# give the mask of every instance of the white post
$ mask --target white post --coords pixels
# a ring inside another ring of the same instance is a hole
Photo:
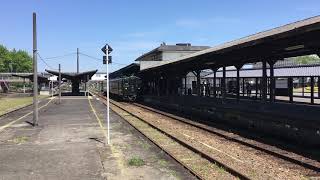
[[[108,69],[109,59],[109,51],[108,53],[109,49],[109,47],[107,44],[106,53],[106,58],[107,70],[106,74],[107,72],[107,134],[108,136],[107,143],[110,144],[110,129],[109,114],[109,72],[108,74],[109,70],[108,71],[109,67]]]
[[[53,81],[54,80],[50,81],[51,85],[51,96],[53,99],[53,93],[54,95],[53,88]]]

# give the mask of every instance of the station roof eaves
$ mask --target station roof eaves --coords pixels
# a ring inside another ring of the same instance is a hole
[[[135,61],[139,61],[143,58],[150,54],[154,53],[155,52],[174,51],[199,51],[210,48],[210,46],[191,46],[175,45],[160,45],[160,46],[142,55],[138,57]]]
[[[166,65],[184,62],[187,62],[193,59],[201,56],[204,55],[212,53],[217,53],[224,50],[231,49],[234,47],[247,46],[245,45],[249,43],[253,46],[259,43],[259,40],[263,40],[263,39],[286,33],[305,27],[313,25],[317,25],[316,30],[320,30],[320,16],[317,16],[299,21],[278,27],[270,30],[264,31],[248,36],[232,41],[200,51],[174,59],[165,61],[160,61],[156,63],[158,64],[153,65],[148,68],[143,70],[144,71],[148,71],[155,68],[159,68]]]
[[[137,63],[132,63],[120,69],[109,74],[110,78],[114,78],[122,75],[130,73],[129,74],[136,72],[134,71],[139,71],[140,67],[141,66]]]

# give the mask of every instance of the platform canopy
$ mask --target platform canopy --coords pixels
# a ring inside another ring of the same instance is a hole
[[[88,71],[80,73],[67,73],[61,72],[61,78],[64,78],[68,80],[71,80],[72,84],[72,94],[79,94],[80,92],[79,86],[80,82],[86,82],[90,80],[91,78],[98,70],[94,70],[92,71]],[[59,76],[59,72],[58,71],[46,70],[48,69],[44,70],[49,73],[54,75]]]
[[[29,79],[32,83],[33,81],[33,74],[26,75],[22,75],[12,74],[12,76],[17,77],[23,78],[25,79]],[[49,82],[48,77],[43,76],[38,74],[38,83],[44,83]]]
[[[99,70],[95,70],[91,71],[88,71],[80,73],[67,73],[61,72],[61,77],[69,80],[78,80],[79,82],[81,81],[85,82],[91,79],[91,77]],[[59,72],[58,71],[46,70],[48,69],[44,70],[49,73],[54,75],[59,76]]]
[[[303,20],[252,35],[216,46],[211,48],[174,59],[166,61],[161,61],[147,69],[143,70],[147,72],[157,70],[165,71],[169,69],[189,70],[210,69],[225,66],[241,65],[247,63],[259,62],[265,60],[281,60],[285,58],[290,57],[313,54],[319,54],[320,42],[320,16],[316,16],[308,19]]]
[[[110,78],[116,78],[126,76],[136,75],[140,70],[140,65],[137,63],[133,63],[120,69],[109,74]]]

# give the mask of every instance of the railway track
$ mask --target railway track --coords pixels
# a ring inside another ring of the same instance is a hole
[[[277,148],[273,146],[261,143],[248,139],[239,136],[235,134],[216,129],[207,125],[200,123],[181,117],[149,107],[145,105],[138,103],[132,103],[137,106],[145,109],[162,115],[187,124],[216,135],[230,141],[241,144],[242,145],[250,147],[260,151],[271,155],[284,160],[301,166],[307,169],[309,169],[316,172],[320,172],[320,162],[293,153]]]
[[[179,117],[136,103],[133,104],[120,102],[111,101],[111,108],[113,106],[119,110],[124,111],[127,117],[129,115],[135,118],[135,121],[140,121],[155,129],[166,136],[173,141],[184,147],[186,152],[188,150],[201,157],[211,163],[211,165],[218,166],[212,169],[221,169],[230,175],[228,179],[232,178],[249,179],[281,179],[285,177],[285,179],[301,179],[308,176],[304,176],[309,173],[309,177],[317,175],[317,167],[290,157],[283,155],[248,142],[243,142],[236,137],[230,137],[220,132],[216,132],[202,124],[193,122],[188,122],[186,119]],[[238,157],[213,145],[205,141],[200,141],[201,137],[196,134],[207,132],[205,135],[212,136],[212,134],[221,138],[234,144],[236,143],[240,146],[247,146],[250,150],[249,152],[257,155],[268,156],[273,156],[282,159],[282,161],[274,163],[274,159],[271,160],[270,167],[274,172],[271,173],[265,169],[264,174],[259,171],[256,172],[252,166],[260,166],[253,161],[246,160],[255,157],[249,154],[248,157]],[[202,179],[212,179],[207,175],[203,175],[189,164],[187,162],[183,162],[179,157],[171,153],[171,155],[169,146],[162,147],[159,143],[151,139],[157,145],[199,178]],[[182,125],[186,129],[193,128],[191,132],[198,132],[193,134],[194,138],[193,137],[183,133],[181,129],[172,130],[173,124],[177,127]],[[294,173],[283,173],[288,169],[286,165],[281,171],[278,166],[284,161],[296,164],[288,167],[294,169]],[[146,117],[142,114],[156,113],[158,118],[161,118],[162,123],[160,123],[155,120],[149,120],[157,116]],[[170,119],[170,121],[175,122],[171,125],[171,129],[160,124],[165,124],[164,118]],[[311,170],[302,170],[303,173],[299,174],[300,169],[301,167],[305,168],[310,167]],[[142,134],[147,134],[136,127]],[[253,170],[250,170],[250,166],[247,165],[250,164]],[[175,124],[177,121],[181,125]],[[134,112],[134,107],[137,110]]]

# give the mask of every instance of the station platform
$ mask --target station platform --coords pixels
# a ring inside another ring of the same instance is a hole
[[[61,104],[58,104],[57,98],[47,99],[40,102],[39,121],[39,126],[33,127],[25,121],[32,122],[32,107],[27,107],[0,118],[0,179],[193,179],[193,176],[177,163],[159,149],[112,111],[110,111],[111,143],[110,145],[105,144],[106,136],[106,125],[105,121],[106,113],[106,108],[100,100],[93,96],[69,96],[61,98]],[[130,165],[131,159],[141,159],[144,163],[140,166]]]

